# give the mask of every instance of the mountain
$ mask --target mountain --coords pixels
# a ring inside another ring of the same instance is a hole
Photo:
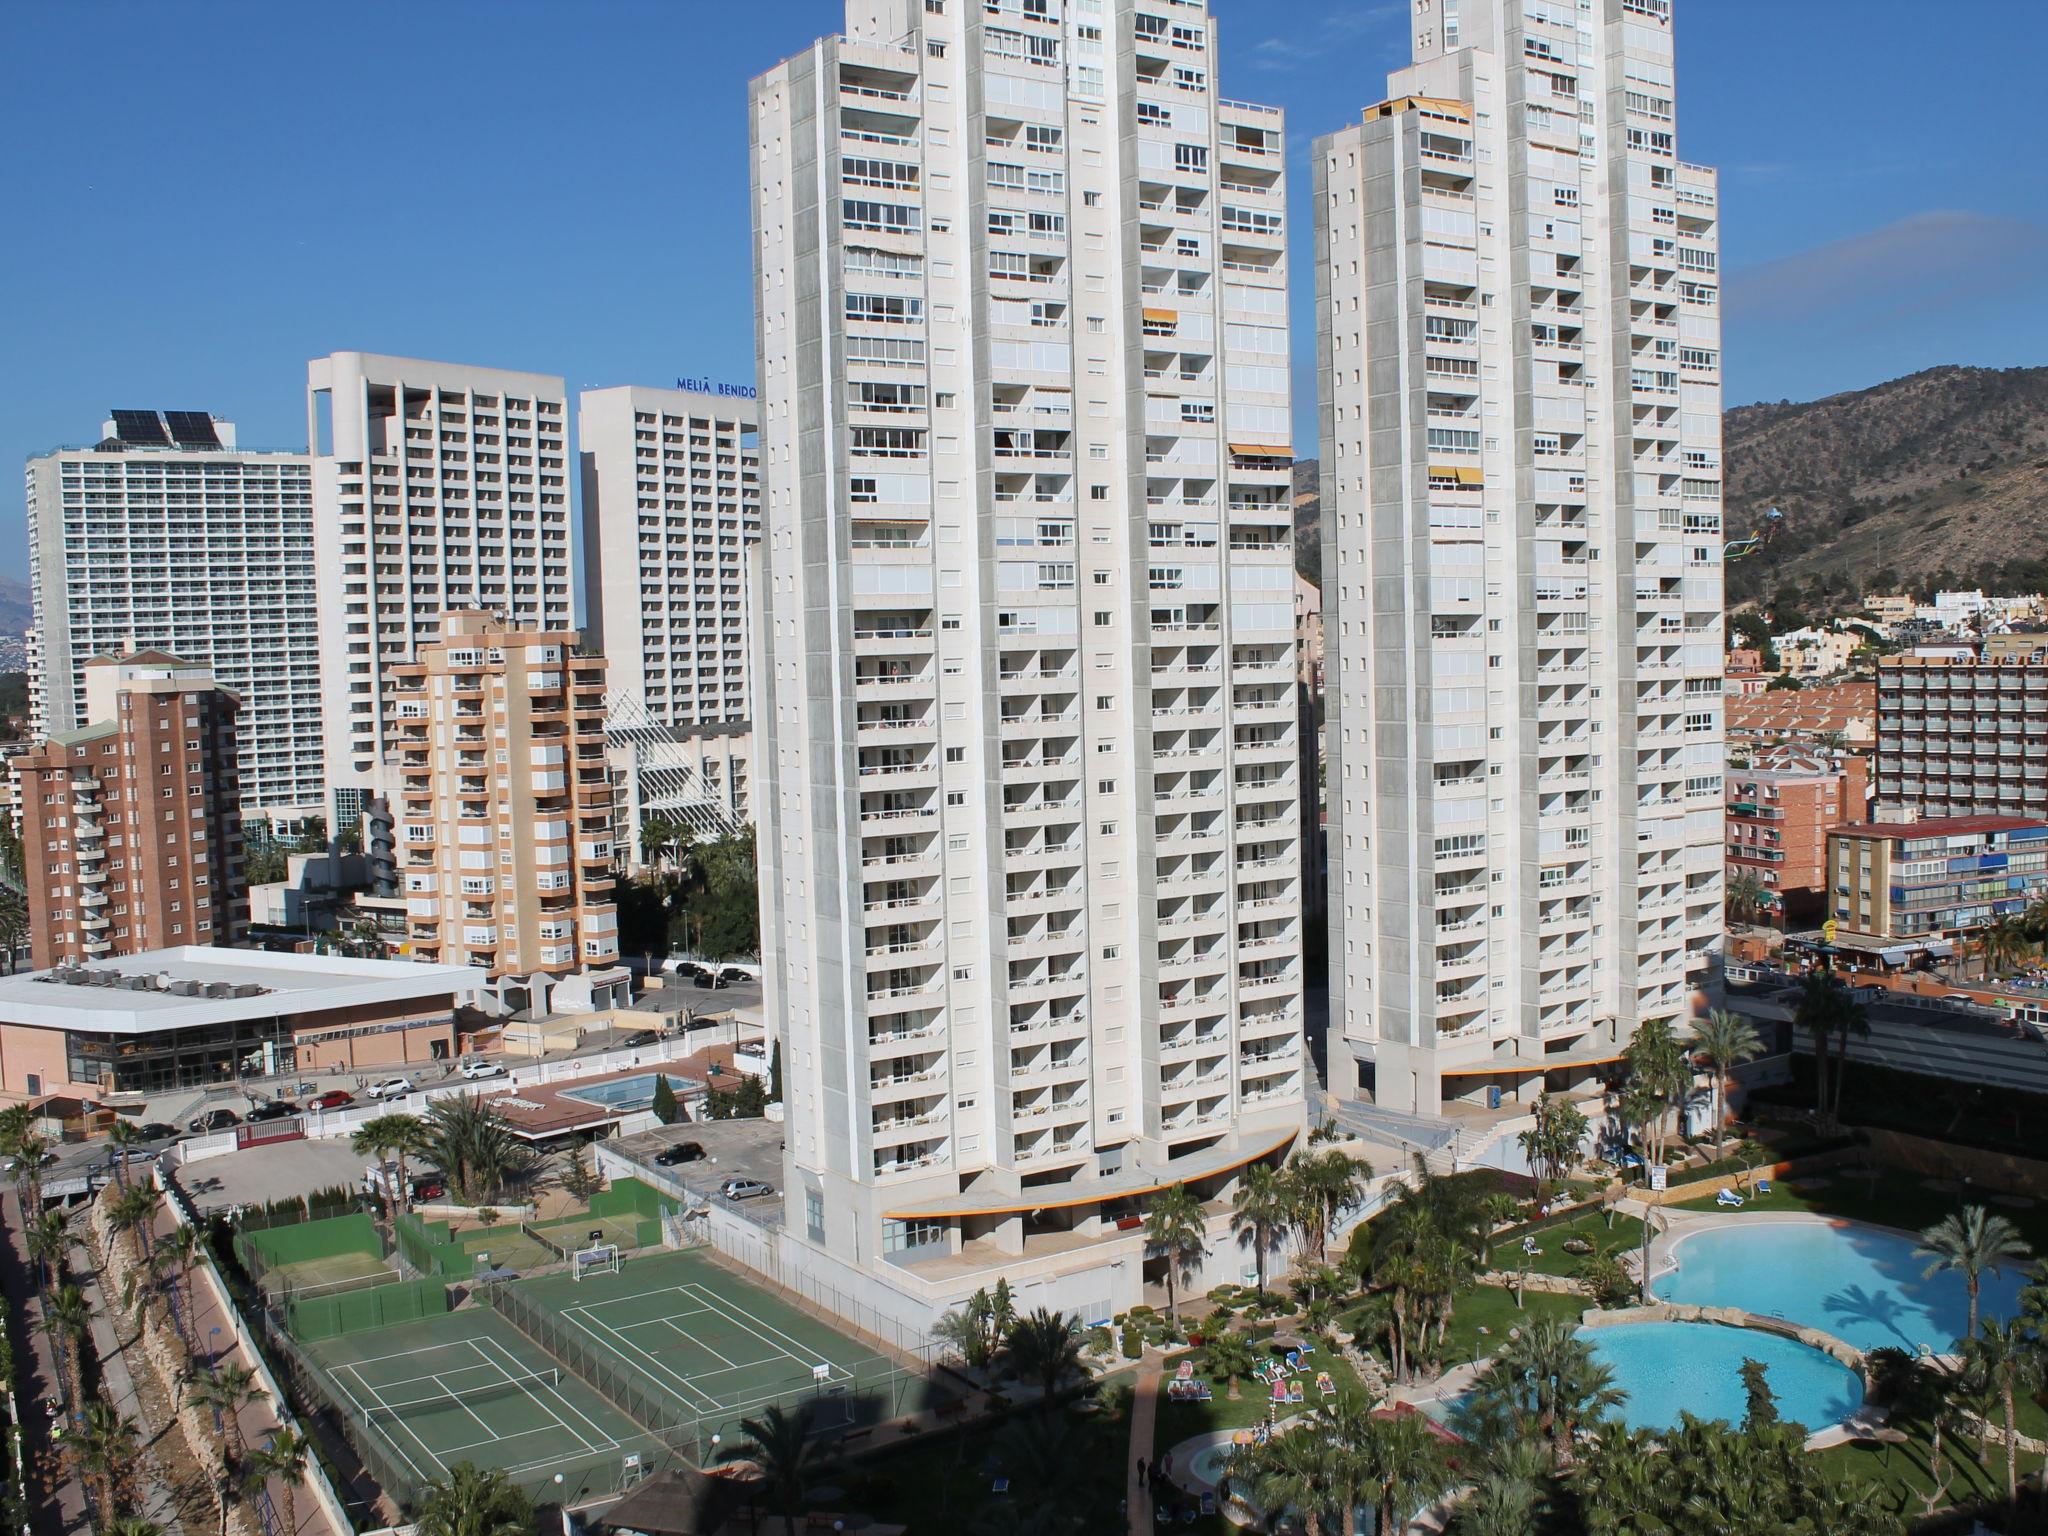
[[[1864,589],[1975,587],[1999,593],[2048,589],[2048,367],[1998,370],[1947,366],[1810,402],[1762,403],[1731,408],[1723,414],[1726,538],[1736,541],[1764,527],[1773,506],[1784,518],[1767,545],[1727,564],[1730,607],[1765,596],[1801,598],[1801,608],[1837,608]],[[1315,580],[1320,576],[1318,465],[1304,459],[1294,465],[1298,569]]]
[[[22,631],[28,628],[32,620],[32,596],[29,584],[17,578],[0,575],[0,636],[12,636],[18,639]]]
[[[1724,412],[1725,528],[1731,541],[1762,528],[1771,506],[1783,513],[1783,527],[1763,549],[1728,564],[1730,606],[1767,594],[1800,592],[1812,606],[1837,607],[1856,589],[1972,587],[2008,592],[2040,589],[2048,577],[2048,368],[1993,369],[1938,367],[1861,390],[1809,402],[1745,405]]]

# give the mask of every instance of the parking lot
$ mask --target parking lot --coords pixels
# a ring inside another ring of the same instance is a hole
[[[724,1180],[735,1177],[754,1179],[771,1184],[774,1194],[736,1203],[755,1224],[780,1226],[783,1183],[783,1122],[759,1119],[689,1122],[662,1127],[615,1140],[607,1145],[642,1167],[641,1176],[659,1188],[677,1186],[693,1200],[731,1204],[715,1193]],[[662,1149],[689,1140],[704,1147],[706,1158],[662,1167],[653,1160]]]
[[[341,1185],[360,1190],[369,1159],[351,1151],[347,1139],[278,1141],[204,1159],[177,1171],[178,1181],[202,1214],[241,1205],[254,1205]]]

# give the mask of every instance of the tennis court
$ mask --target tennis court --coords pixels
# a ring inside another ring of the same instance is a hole
[[[814,1428],[845,1427],[863,1416],[876,1418],[902,1410],[897,1400],[910,1378],[897,1361],[862,1345],[692,1252],[658,1252],[629,1257],[618,1272],[585,1276],[553,1275],[512,1285],[519,1298],[508,1311],[529,1319],[536,1308],[552,1316],[541,1341],[572,1365],[593,1357],[606,1368],[640,1378],[679,1410],[676,1422],[694,1421],[701,1433],[736,1431],[739,1419],[773,1402],[809,1410]]]
[[[351,1251],[278,1265],[262,1274],[261,1285],[267,1295],[317,1295],[394,1281],[401,1277],[382,1255]]]
[[[659,1464],[658,1448],[640,1427],[488,1310],[464,1310],[424,1322],[349,1334],[311,1346],[347,1414],[371,1431],[406,1480],[418,1488],[443,1478],[460,1461],[502,1470],[522,1485],[553,1498],[614,1488],[629,1457],[641,1457],[648,1468]]]

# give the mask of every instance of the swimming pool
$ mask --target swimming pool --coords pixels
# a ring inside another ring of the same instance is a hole
[[[1659,1430],[1676,1426],[1682,1409],[1702,1419],[1723,1419],[1738,1426],[1745,1415],[1747,1401],[1739,1370],[1745,1357],[1764,1363],[1780,1416],[1815,1430],[1838,1423],[1861,1406],[1864,1393],[1859,1376],[1823,1352],[1784,1337],[1754,1330],[1699,1323],[1649,1322],[1590,1329],[1581,1333],[1627,1397],[1619,1413],[1629,1428]]]
[[[1804,1221],[1720,1226],[1679,1238],[1671,1252],[1677,1268],[1652,1282],[1658,1297],[1678,1303],[1733,1307],[1814,1327],[1865,1351],[1881,1347],[1948,1352],[1967,1325],[1967,1289],[1961,1277],[1947,1272],[1925,1279],[1926,1258],[1917,1255],[1915,1239],[1857,1223]],[[2023,1274],[2010,1268],[2004,1274],[1984,1276],[1979,1307],[1986,1317],[2006,1316],[2015,1311]]]
[[[616,1111],[644,1110],[652,1105],[657,1079],[665,1074],[647,1073],[581,1087],[560,1089],[562,1096]]]

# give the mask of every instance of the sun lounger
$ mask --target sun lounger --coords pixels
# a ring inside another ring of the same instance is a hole
[[[1317,1390],[1321,1396],[1326,1397],[1333,1395],[1336,1390],[1331,1374],[1326,1371],[1317,1373],[1316,1382]]]
[[[1298,1348],[1288,1351],[1285,1357],[1286,1369],[1291,1372],[1300,1369],[1301,1352]]]
[[[1757,1182],[1755,1193],[1759,1196],[1771,1194],[1771,1182],[1768,1178]]]
[[[1731,1189],[1724,1189],[1716,1195],[1716,1205],[1726,1208],[1741,1208],[1745,1203],[1743,1197]]]
[[[1305,1394],[1300,1381],[1292,1381],[1288,1383],[1286,1401],[1290,1403],[1300,1403],[1305,1401]]]
[[[1178,1363],[1176,1374],[1176,1379],[1182,1381],[1192,1381],[1194,1368],[1192,1361],[1184,1360]]]

